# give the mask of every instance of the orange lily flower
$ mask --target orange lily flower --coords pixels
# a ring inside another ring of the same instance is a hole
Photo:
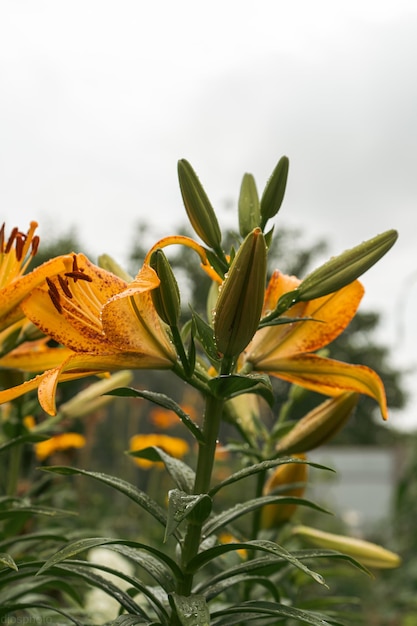
[[[19,386],[0,392],[0,403],[9,401],[37,387],[40,404],[46,412],[52,415],[56,413],[55,401],[56,385],[60,382],[111,371],[126,369],[157,369],[170,368],[176,361],[176,354],[171,344],[167,329],[158,316],[153,306],[150,291],[159,285],[159,278],[148,265],[144,266],[134,281],[129,283],[91,263],[83,254],[77,254],[66,260],[65,271],[46,278],[43,285],[33,290],[21,305],[27,317],[44,333],[66,347],[53,350],[53,356],[49,356],[53,368]],[[0,360],[0,367],[13,367],[28,371],[42,371],[42,366],[48,357],[45,353],[36,366],[27,351],[22,350]]]
[[[33,220],[27,233],[22,233],[15,227],[7,239],[5,235],[5,224],[0,229],[0,317],[1,345],[9,334],[25,323],[24,314],[20,307],[21,302],[33,289],[41,284],[47,276],[65,271],[65,259],[71,259],[70,255],[63,255],[50,260],[24,275],[30,262],[35,255],[39,244],[39,238],[35,233],[38,224]]]
[[[345,287],[329,295],[309,301],[297,303],[286,312],[287,318],[306,318],[305,321],[270,326],[260,329],[246,349],[243,356],[243,363],[250,369],[261,371],[319,393],[330,396],[335,396],[345,392],[356,392],[373,397],[379,404],[383,418],[387,420],[387,407],[384,386],[379,376],[371,369],[365,366],[348,364],[311,353],[325,347],[345,329],[354,316],[364,292],[363,287],[359,281],[355,281]],[[300,282],[297,278],[288,276],[276,271],[272,276],[266,291],[263,314],[264,316],[274,310],[279,299],[282,295],[296,288]]]

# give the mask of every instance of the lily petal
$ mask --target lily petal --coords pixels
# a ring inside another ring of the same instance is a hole
[[[355,282],[334,293],[324,297],[296,305],[287,312],[289,317],[302,317],[311,318],[303,321],[269,327],[259,330],[247,351],[246,360],[256,364],[257,369],[263,368],[265,363],[295,354],[310,352],[323,348],[340,335],[354,317],[364,292],[363,287],[359,281]]]
[[[262,370],[270,374],[292,383],[325,395],[334,396],[344,392],[355,392],[367,395],[375,399],[378,403],[384,420],[388,419],[388,414],[385,390],[381,379],[373,370],[365,366],[348,364],[343,362],[310,354],[303,354],[285,358],[275,359],[269,362],[262,362]]]

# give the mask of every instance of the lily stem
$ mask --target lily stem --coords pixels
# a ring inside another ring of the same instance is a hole
[[[210,489],[216,448],[225,400],[209,394],[206,398],[206,403],[203,426],[203,433],[204,443],[199,444],[197,464],[193,494],[207,494]],[[204,520],[189,519],[182,552],[182,566],[184,574],[183,580],[179,584],[178,591],[179,595],[191,595],[194,572],[189,570],[189,564],[198,553],[202,537],[202,529]],[[229,375],[233,365],[232,361],[224,359],[220,375]]]

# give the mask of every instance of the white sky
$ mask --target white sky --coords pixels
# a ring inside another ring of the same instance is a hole
[[[106,252],[123,262],[131,246],[136,223],[148,219],[161,236],[171,233],[174,225],[185,222],[176,175],[176,160],[186,157],[196,169],[223,221],[225,201],[236,200],[244,171],[254,173],[260,192],[280,156],[287,153],[291,163],[288,191],[277,223],[303,228],[311,241],[324,236],[335,254],[393,226],[401,232],[397,247],[362,279],[367,290],[364,307],[380,309],[384,313],[383,341],[395,347],[395,364],[413,369],[408,381],[411,388],[417,388],[415,318],[417,310],[416,204],[417,200],[417,3],[413,0],[314,0],[212,0],[204,3],[193,0],[35,0],[2,0],[0,7],[0,219],[24,229],[31,218],[40,221],[40,235],[53,237],[75,226],[87,249],[95,254]],[[404,416],[394,416],[394,424],[417,427],[412,401]]]

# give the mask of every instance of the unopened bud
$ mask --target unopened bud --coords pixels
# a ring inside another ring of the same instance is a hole
[[[396,230],[389,230],[329,260],[323,265],[309,274],[300,284],[296,290],[297,296],[297,301],[306,301],[321,297],[336,291],[351,283],[364,273],[389,251],[399,237]]]
[[[279,161],[266,185],[260,203],[261,223],[261,227],[263,230],[268,220],[277,214],[281,206],[285,193],[289,168],[289,159],[284,155]]]
[[[314,545],[322,548],[336,550],[354,558],[362,564],[367,567],[382,569],[398,567],[401,563],[401,559],[399,555],[384,548],[376,544],[360,539],[326,532],[304,526],[297,526],[292,530],[293,534],[302,536]]]
[[[330,440],[345,425],[358,401],[359,394],[348,392],[327,400],[319,405],[298,421],[288,434],[283,437],[279,442],[276,448],[277,452],[281,454],[289,454],[305,452],[316,448]]]
[[[279,466],[276,468],[264,486],[263,495],[270,495],[278,491],[286,496],[302,497],[305,491],[308,474],[308,464],[300,462],[300,463],[289,462]],[[291,518],[297,508],[297,504],[280,504],[275,504],[267,505],[262,508],[261,527],[266,529],[275,527]],[[307,457],[303,454],[298,454],[293,456],[305,461]]]
[[[161,249],[156,249],[153,253],[150,260],[150,265],[157,275],[160,280],[160,285],[151,291],[151,295],[154,306],[158,314],[164,322],[170,326],[177,326],[180,315],[180,295],[178,285],[170,265],[164,253]]]
[[[214,314],[214,332],[218,350],[224,355],[230,357],[237,356],[248,344],[257,330],[263,306],[266,275],[266,248],[264,236],[259,228],[251,232],[242,243],[232,263],[229,271],[221,287]]]
[[[221,243],[221,233],[216,215],[207,195],[191,165],[184,158],[178,162],[178,174],[180,187],[183,200],[186,211],[191,224],[195,231],[204,242],[210,247],[215,250],[219,250]]]
[[[245,237],[255,228],[260,227],[260,206],[258,194],[255,181],[251,174],[245,174],[242,181],[238,205],[239,221],[239,228],[241,236]]]
[[[121,267],[109,254],[103,254],[98,257],[98,266],[106,271],[110,272],[129,283],[133,280],[132,276]]]
[[[123,370],[115,373],[111,376],[94,383],[90,385],[68,401],[59,407],[59,414],[68,418],[75,419],[91,413],[114,401],[114,397],[106,394],[120,387],[124,387],[130,383],[132,379],[132,372]]]

